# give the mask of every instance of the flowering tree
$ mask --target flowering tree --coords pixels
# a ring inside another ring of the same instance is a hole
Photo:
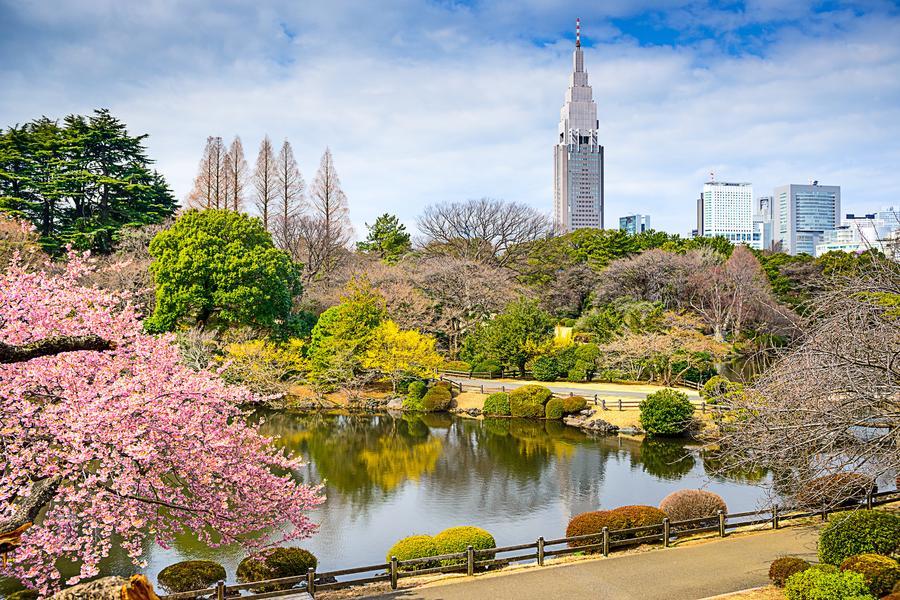
[[[81,562],[80,573],[65,583],[71,584],[97,574],[99,560],[108,555],[115,539],[138,565],[143,543],[150,532],[163,547],[188,529],[210,546],[236,542],[252,546],[308,536],[316,529],[304,513],[322,501],[318,488],[298,484],[291,473],[300,465],[298,459],[275,450],[270,440],[247,425],[239,406],[253,399],[247,391],[225,385],[215,374],[183,367],[171,336],[153,337],[142,333],[138,315],[126,296],[79,284],[88,266],[74,255],[61,273],[29,272],[14,262],[0,277],[0,552],[8,553],[8,563],[0,567],[0,574],[15,577],[47,594],[61,585],[55,563],[60,557]],[[283,523],[274,535],[267,529]]]

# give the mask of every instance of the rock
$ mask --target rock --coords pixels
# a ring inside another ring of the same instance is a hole
[[[627,427],[619,429],[619,433],[627,435],[643,435],[645,432],[638,427]]]
[[[403,402],[403,398],[392,398],[387,402],[386,407],[389,410],[398,410],[402,409]]]
[[[589,418],[594,413],[591,410],[591,415],[585,415],[581,414],[564,417],[563,421],[566,425],[579,428],[586,431],[602,434],[614,434],[619,432],[619,428],[601,419],[590,420]]]
[[[136,575],[127,580],[121,577],[105,577],[87,583],[76,585],[61,591],[52,596],[52,600],[160,600],[150,583],[144,575]]]

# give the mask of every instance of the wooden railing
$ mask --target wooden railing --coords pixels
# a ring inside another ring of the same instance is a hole
[[[461,377],[472,379],[486,379],[490,380],[507,378],[508,379],[533,380],[533,375],[531,371],[525,371],[524,377],[518,372],[506,372],[501,369],[499,373],[487,372],[467,371],[438,369],[438,373],[442,376]],[[703,384],[684,379],[679,379],[674,385],[691,388],[699,391],[703,386]],[[562,380],[563,381],[541,382],[548,384],[583,383],[600,382],[603,381],[591,379],[586,381],[573,382]],[[655,382],[649,381],[628,381],[621,383],[628,384],[652,384]]]
[[[546,558],[584,552],[595,552],[607,557],[612,550],[638,545],[658,543],[665,549],[676,538],[698,533],[717,532],[720,537],[725,537],[729,530],[755,525],[770,524],[772,529],[778,529],[786,521],[819,516],[824,521],[829,513],[827,509],[811,510],[786,509],[776,505],[768,509],[726,514],[720,510],[716,516],[673,522],[666,518],[661,524],[625,529],[611,530],[604,528],[600,533],[547,539],[540,537],[535,542],[478,550],[470,546],[463,552],[400,561],[393,555],[389,561],[366,566],[330,571],[318,572],[312,567],[305,575],[238,584],[226,584],[220,581],[215,587],[161,596],[161,600],[185,600],[202,596],[223,600],[227,597],[238,597],[242,600],[258,600],[307,593],[313,596],[319,591],[333,590],[379,582],[390,582],[391,589],[397,589],[399,579],[437,573],[465,572],[469,576],[480,570],[533,560],[539,566],[543,566]],[[868,509],[900,500],[900,490],[869,493],[864,499],[855,499],[842,503],[836,510],[863,508]],[[244,596],[235,593],[273,586],[294,586],[286,590],[255,593]],[[370,576],[352,578],[337,582],[337,578],[375,572]],[[452,561],[453,564],[434,566],[441,561]]]

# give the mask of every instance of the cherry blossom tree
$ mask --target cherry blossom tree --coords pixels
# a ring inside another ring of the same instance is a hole
[[[241,408],[255,399],[243,389],[228,386],[213,372],[192,370],[181,363],[172,335],[152,336],[143,333],[138,313],[126,295],[81,284],[89,267],[80,257],[72,256],[64,270],[30,271],[14,261],[0,277],[0,550],[9,560],[0,566],[0,575],[15,577],[44,594],[98,574],[98,563],[118,543],[140,567],[143,543],[152,535],[157,543],[167,547],[177,535],[190,530],[209,546],[238,542],[252,547],[306,537],[316,529],[305,513],[323,500],[319,488],[298,483],[294,475],[300,464],[299,458],[278,450],[246,422]],[[63,558],[81,563],[80,573],[63,583],[54,563]]]

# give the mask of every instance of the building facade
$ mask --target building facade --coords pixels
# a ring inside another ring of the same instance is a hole
[[[733,183],[712,180],[704,184],[702,193],[697,202],[697,235],[703,237],[712,237],[721,236],[736,244],[752,245],[754,232],[753,223],[753,189],[751,183]]]
[[[573,55],[573,70],[560,116],[557,141],[554,150],[554,221],[559,231],[570,231],[581,228],[604,228],[604,148],[599,142],[597,110],[584,66],[584,59],[580,39],[580,22],[576,22],[576,43]]]
[[[634,214],[621,217],[619,219],[619,229],[633,235],[634,234],[643,232],[651,229],[649,215]]]
[[[815,256],[817,244],[821,243],[825,231],[836,229],[840,224],[840,186],[830,186],[820,185],[817,181],[807,185],[790,184],[776,187],[774,191],[773,214],[773,233],[774,241],[781,251],[793,255],[804,253]]]
[[[763,196],[756,199],[754,206],[752,221],[752,239],[749,245],[753,248],[760,250],[767,250],[772,248],[774,241],[773,235],[772,214],[773,196]]]
[[[878,250],[887,255],[892,257],[896,249],[894,241],[896,232],[900,230],[900,213],[891,208],[875,213],[862,215],[846,214],[841,225],[833,229],[823,232],[821,239],[816,245],[815,255],[819,256],[831,251],[838,251],[858,253],[871,249]]]

